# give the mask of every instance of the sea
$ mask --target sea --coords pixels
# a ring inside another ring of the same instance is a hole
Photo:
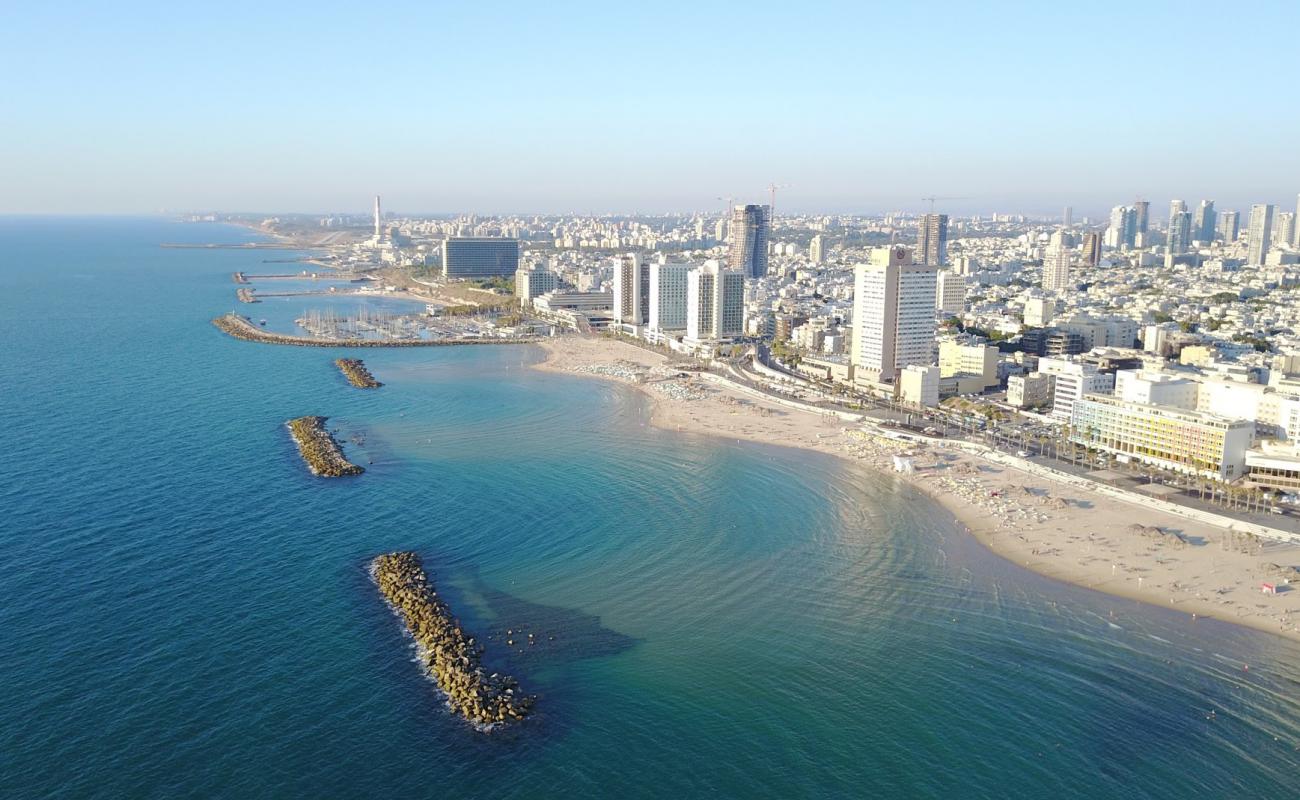
[[[0,417],[6,442],[0,489],[0,798],[1008,798],[1219,798],[1291,796],[1300,764],[1300,645],[1269,634],[1090,591],[1033,574],[984,549],[939,505],[891,477],[820,454],[652,428],[646,398],[624,385],[530,368],[541,356],[535,346],[338,350],[261,345],[225,337],[208,320],[234,309],[287,331],[304,311],[405,310],[389,301],[304,296],[239,306],[231,273],[284,272],[285,251],[160,248],[160,243],[247,243],[260,237],[239,227],[148,218],[0,218]],[[366,572],[371,557],[400,548],[418,551],[450,605],[487,647],[486,661],[538,696],[536,715],[524,724],[483,735],[450,714]],[[325,416],[365,475],[331,481],[310,476],[295,451],[284,421],[307,413]],[[330,362],[339,355],[360,355],[384,386],[375,392],[352,389]]]

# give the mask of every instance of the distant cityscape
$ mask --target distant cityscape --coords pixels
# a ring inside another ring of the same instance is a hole
[[[1296,211],[1261,203],[1244,212],[1216,209],[1213,200],[1170,202],[1167,220],[1153,219],[1146,199],[1114,207],[1107,220],[1077,219],[1069,206],[1053,221],[1006,214],[957,218],[937,212],[874,216],[772,216],[772,205],[737,204],[718,214],[608,217],[459,217],[452,219],[385,216],[378,196],[371,216],[276,217],[254,221],[260,228],[317,243],[330,267],[379,275],[393,289],[475,282],[514,294],[531,323],[556,330],[605,331],[706,361],[735,356],[743,351],[833,396],[883,399],[916,410],[939,408],[957,398],[1058,428],[1061,436],[1102,456],[1207,480],[1248,486],[1282,503],[1300,490],[1300,245]]]

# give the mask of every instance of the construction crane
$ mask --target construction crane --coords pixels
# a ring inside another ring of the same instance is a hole
[[[775,201],[776,193],[778,189],[790,188],[788,184],[780,184],[770,183],[768,187],[766,187],[770,194],[769,213],[770,217],[774,218]]]
[[[943,196],[931,196],[919,198],[924,202],[927,201],[930,203],[930,208],[929,213],[934,213],[935,207],[934,203],[938,200],[960,200],[971,199],[967,197]]]

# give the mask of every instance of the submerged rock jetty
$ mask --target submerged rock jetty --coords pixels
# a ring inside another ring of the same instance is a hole
[[[220,330],[235,338],[262,343],[314,347],[430,347],[464,345],[498,345],[532,343],[538,341],[537,337],[528,337],[416,339],[346,339],[300,336],[270,332],[254,324],[248,318],[232,313],[212,319],[212,324]]]
[[[327,418],[320,416],[307,416],[290,420],[287,424],[302,456],[313,474],[324,477],[336,477],[358,475],[364,472],[364,468],[348,461],[344,458],[340,445],[326,429],[324,424]]]
[[[335,364],[354,387],[361,388],[380,388],[383,384],[375,379],[361,359],[340,358],[335,360]]]
[[[515,679],[495,673],[487,674],[481,664],[482,648],[462,627],[431,585],[418,556],[414,552],[402,551],[378,556],[372,563],[373,575],[381,593],[402,619],[416,643],[420,661],[447,697],[449,707],[481,730],[489,730],[498,725],[521,720],[529,714],[536,698],[520,693]]]

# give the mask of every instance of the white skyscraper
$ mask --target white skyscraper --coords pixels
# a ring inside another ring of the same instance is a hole
[[[613,315],[615,322],[636,325],[645,324],[649,315],[649,275],[638,254],[626,254],[621,256],[614,272],[613,291]]]
[[[688,274],[692,266],[684,263],[664,263],[652,262],[649,267],[649,327],[661,331],[686,329],[687,311]]]
[[[810,244],[809,253],[810,261],[814,264],[819,264],[823,263],[825,255],[824,248],[824,240],[821,234],[816,234],[812,239]]]
[[[744,288],[745,272],[726,269],[716,260],[710,260],[700,267],[692,270],[687,274],[687,301],[686,340],[694,342],[728,339],[742,334],[744,321]]]
[[[382,235],[381,197],[377,194],[374,199],[374,236],[379,239]]]
[[[1068,288],[1070,284],[1071,249],[1068,244],[1063,231],[1057,231],[1052,236],[1044,259],[1042,283],[1043,290],[1052,291],[1062,291]]]
[[[1294,213],[1289,212],[1279,212],[1276,216],[1273,243],[1278,246],[1291,246],[1295,238],[1296,228],[1296,217]]]
[[[869,263],[856,265],[852,352],[852,363],[873,378],[887,381],[895,379],[901,370],[908,365],[928,365],[933,363],[937,267],[913,264],[912,253],[903,245],[874,249]]]
[[[1253,266],[1263,265],[1268,252],[1271,240],[1273,219],[1275,207],[1270,204],[1257,204],[1252,206],[1248,229],[1248,243],[1247,264]]]

